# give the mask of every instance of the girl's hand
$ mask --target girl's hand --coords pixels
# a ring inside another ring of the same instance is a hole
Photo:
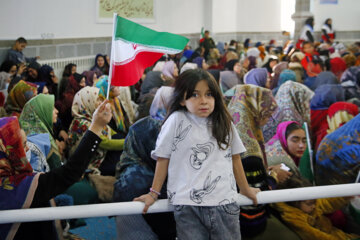
[[[158,196],[156,196],[150,192],[150,193],[139,196],[141,197],[135,198],[134,197],[133,201],[140,201],[145,203],[145,206],[143,210],[143,214],[146,214],[148,210],[149,207],[156,201],[157,197]]]
[[[245,196],[252,200],[255,206],[258,204],[257,201],[256,194],[261,191],[259,188],[254,188],[250,187],[245,190],[243,191],[240,190],[240,193]]]

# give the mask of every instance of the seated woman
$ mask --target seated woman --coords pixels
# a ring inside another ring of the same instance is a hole
[[[304,153],[306,149],[306,137],[305,132],[302,128],[297,122],[293,121],[286,121],[278,124],[276,135],[265,144],[265,150],[267,158],[268,163],[270,166],[277,165],[282,163],[289,167],[293,173],[299,175],[299,171],[298,168],[300,160]]]
[[[22,111],[26,103],[32,98],[37,95],[37,87],[35,84],[21,80],[12,88],[6,100],[5,106],[5,110],[6,110],[8,115],[11,116],[15,116],[19,118]]]
[[[24,108],[20,116],[19,121],[22,128],[28,136],[36,134],[45,133],[49,134],[51,144],[51,148],[50,152],[47,157],[47,161],[51,170],[61,166],[62,164],[62,158],[61,154],[64,149],[59,149],[59,143],[56,139],[53,134],[53,125],[56,121],[58,112],[54,105],[54,95],[39,94],[35,97],[25,104]]]
[[[345,102],[336,102],[329,107],[328,111],[327,122],[329,127],[327,131],[328,134],[333,132],[340,127],[352,119],[359,113],[359,109],[357,105],[351,103]]]
[[[243,80],[244,76],[246,73],[246,69],[242,67],[238,60],[230,60],[231,63],[228,69],[228,70],[220,72],[220,86],[223,93],[224,93],[235,86],[239,84],[243,84]]]
[[[59,96],[55,103],[55,107],[59,110],[59,119],[60,117],[62,127],[67,130],[69,127],[71,123],[72,119],[71,111],[71,107],[73,103],[74,95],[82,88],[86,86],[85,81],[85,76],[82,75],[77,73],[74,73],[68,78],[66,88],[65,86],[64,92],[59,92]]]
[[[305,121],[310,128],[310,101],[314,95],[312,91],[304,85],[296,82],[288,81],[281,85],[275,97],[275,99],[278,105],[278,109],[275,111],[270,120],[263,128],[263,132],[265,140],[265,142],[269,141],[276,133],[277,126],[284,121],[295,121],[302,125]]]
[[[345,100],[344,91],[340,85],[336,84],[327,84],[319,86],[315,91],[315,94],[310,103],[311,113],[311,129],[313,138],[312,140],[314,147],[312,148],[316,151],[321,141],[327,134],[328,125],[327,120],[328,109],[332,104],[336,102]]]
[[[99,96],[99,89],[95,87],[86,87],[82,89],[75,95],[72,108],[72,114],[74,118],[70,126],[69,131],[69,137],[68,142],[70,149],[70,154],[74,151],[89,127],[90,127],[92,119],[94,112],[97,107],[101,102],[101,98]],[[103,141],[102,142],[96,152],[93,153],[89,166],[89,168],[96,173],[100,173],[103,175],[115,175],[115,167],[114,165],[112,171],[108,172],[104,172],[100,170],[102,164],[108,157],[109,151],[113,151],[117,152],[118,159],[117,159],[116,163],[119,161],[120,157],[119,151],[123,149],[124,139],[113,139],[112,136],[115,132],[108,126],[103,129],[101,137]]]
[[[178,69],[176,65],[173,61],[166,61],[160,72],[160,68],[157,72],[156,70],[156,65],[153,70],[153,71],[148,72],[141,86],[141,96],[146,94],[150,92],[152,88],[158,88],[162,86],[168,86],[172,85],[175,79],[178,75]]]
[[[47,65],[43,65],[39,70],[39,81],[35,81],[38,82],[46,82],[46,85],[48,89],[49,94],[53,94],[54,95],[56,100],[58,99],[58,79],[54,72],[54,70],[51,66]]]
[[[285,82],[290,81],[296,82],[296,73],[293,71],[289,69],[284,69],[280,74],[278,78],[277,84],[272,90],[274,96],[276,96],[278,89],[279,91],[280,86],[284,84]]]
[[[235,88],[235,94],[228,106],[230,114],[232,115],[234,124],[236,127],[243,143],[247,151],[240,154],[243,166],[249,186],[261,188],[261,190],[269,190],[269,185],[275,186],[274,178],[268,177],[267,172],[267,164],[264,145],[264,141],[261,129],[261,126],[265,124],[277,107],[277,105],[270,90],[260,87],[252,85],[237,85]],[[267,205],[260,205],[254,206],[241,206],[240,221],[240,226],[241,234],[244,239],[255,237],[261,239],[273,239],[271,231],[277,228],[278,238],[283,239],[298,239],[297,236],[288,229],[278,220],[274,217],[269,215],[267,209]],[[271,171],[273,176],[277,175],[277,180],[281,182],[287,179],[291,174],[279,168],[275,168]]]
[[[155,171],[155,166],[156,162],[150,157],[150,153],[155,147],[156,140],[160,130],[162,122],[166,115],[167,109],[173,93],[173,88],[163,86],[157,92],[150,109],[150,116],[141,119],[134,123],[130,128],[125,142],[124,149],[116,169],[116,176],[117,180],[114,186],[114,202],[132,201],[135,197],[148,192],[151,186]],[[173,213],[159,213],[155,214],[138,215],[124,216],[117,216],[117,230],[120,239],[174,239],[176,235],[175,228],[175,223],[173,217]],[[160,198],[167,199],[166,185],[165,183]]]
[[[244,79],[244,83],[246,84],[250,84],[261,87],[266,88],[270,88],[271,81],[270,80],[270,76],[267,71],[266,68],[254,68],[245,74]]]
[[[89,70],[94,71],[101,72],[102,74],[107,75],[109,74],[109,68],[106,64],[106,60],[104,56],[101,54],[97,54],[95,58],[95,62],[93,67]]]
[[[100,137],[101,131],[110,119],[111,115],[110,109],[104,101],[100,106],[95,113],[91,127],[87,132],[76,150],[67,163],[58,168],[54,169],[47,173],[34,173],[29,162],[26,159],[25,154],[24,143],[27,139],[21,138],[20,128],[17,118],[13,117],[3,118],[0,119],[0,154],[1,158],[0,173],[0,210],[5,210],[25,208],[30,208],[49,207],[49,200],[62,193],[70,186],[79,180],[87,167],[92,153],[98,146],[101,141]],[[39,222],[35,222],[0,224],[0,239],[27,239],[31,238],[42,239],[62,239],[62,232],[57,232],[53,221],[43,221]]]
[[[333,132],[325,136],[319,146],[316,156],[315,174],[316,184],[320,185],[354,183],[360,169],[360,114]]]

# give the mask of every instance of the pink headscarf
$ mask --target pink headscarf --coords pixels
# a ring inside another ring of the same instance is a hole
[[[277,128],[276,134],[274,135],[272,139],[269,140],[268,144],[271,145],[275,143],[275,142],[279,140],[282,146],[282,147],[286,152],[292,158],[296,164],[297,166],[298,164],[300,159],[299,158],[295,158],[292,156],[291,155],[288,150],[288,146],[286,136],[286,131],[288,126],[293,123],[300,125],[298,122],[294,121],[286,121],[281,123],[280,123]]]
[[[164,64],[163,68],[162,73],[163,74],[168,77],[173,78],[174,78],[173,73],[174,73],[175,63],[172,61],[168,61]]]

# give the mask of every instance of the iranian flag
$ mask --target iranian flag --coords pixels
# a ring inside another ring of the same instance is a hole
[[[182,51],[189,40],[182,36],[164,32],[158,32],[145,27],[114,14],[114,29],[111,53],[110,81],[112,86],[130,86],[135,84],[141,77],[145,69],[151,66],[165,54],[176,54]]]

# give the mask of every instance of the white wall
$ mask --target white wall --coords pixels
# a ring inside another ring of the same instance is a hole
[[[333,22],[333,27],[335,30],[348,31],[360,31],[360,0],[338,0],[338,4],[320,4],[320,0],[312,0],[311,5],[311,11],[315,17],[315,22],[314,31],[320,31],[322,26],[327,18],[332,18]]]
[[[238,0],[237,11],[238,15],[237,18],[238,23],[237,30],[240,32],[281,32],[281,13],[280,15],[281,7],[281,0]]]
[[[62,0],[58,1],[52,0],[15,0],[5,1],[1,0],[0,7],[0,40],[12,40],[22,36],[28,39],[41,39],[42,34],[47,33],[50,37],[52,33],[54,38],[75,38],[98,37],[104,37],[111,36],[112,28],[112,23],[97,23],[95,15],[96,11],[96,0]],[[156,23],[142,24],[158,31],[166,31],[176,33],[195,33],[200,32],[204,19],[202,7],[203,7],[203,1],[193,0],[155,0],[156,12]]]
[[[164,31],[181,34],[200,33],[201,27],[207,28],[214,33],[239,32],[281,32],[281,0],[155,0],[156,16],[156,23],[142,24],[158,31]],[[12,40],[22,36],[28,39],[41,39],[44,34],[56,39],[63,38],[80,38],[107,37],[111,36],[112,23],[96,23],[96,0],[0,0],[0,40]],[[318,0],[312,0],[312,11],[315,16],[315,30],[319,30],[322,23],[327,17],[332,17],[334,21],[334,28],[338,30],[360,30],[360,0],[338,0],[338,5],[320,5]]]

